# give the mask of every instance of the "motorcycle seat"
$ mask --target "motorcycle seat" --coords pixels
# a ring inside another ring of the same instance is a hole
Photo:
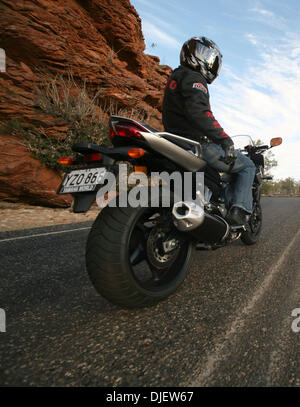
[[[193,151],[193,153],[195,149],[194,146],[182,140],[177,140],[171,137],[168,137],[167,134],[164,138],[169,141],[188,151]]]

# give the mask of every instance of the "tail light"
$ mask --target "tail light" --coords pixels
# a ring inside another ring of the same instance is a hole
[[[101,154],[99,153],[94,153],[92,154],[85,154],[84,156],[84,160],[87,164],[88,163],[96,161],[100,161],[101,159]]]
[[[111,126],[109,129],[109,138],[112,139],[116,136],[116,135],[113,130]]]
[[[117,124],[113,127],[115,128],[110,127],[109,132],[109,138],[112,139],[117,136],[123,137],[134,138],[142,138],[140,134],[139,135],[139,131],[146,131],[143,128],[133,124]]]

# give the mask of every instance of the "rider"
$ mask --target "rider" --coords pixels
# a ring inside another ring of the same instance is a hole
[[[234,144],[231,138],[225,132],[213,115],[210,105],[208,86],[215,80],[220,71],[222,63],[222,55],[216,44],[206,37],[193,37],[184,43],[180,55],[180,66],[173,71],[166,86],[163,103],[163,124],[166,131],[199,141],[202,146],[202,157],[212,167],[221,172],[237,173],[233,196],[232,205],[227,216],[228,221],[234,225],[242,225],[246,223],[248,215],[252,213],[252,186],[255,174],[255,165],[249,158],[234,149]]]

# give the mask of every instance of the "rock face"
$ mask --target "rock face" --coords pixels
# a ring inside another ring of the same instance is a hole
[[[167,79],[171,72],[171,67],[159,65],[159,58],[144,54],[145,46],[141,28],[141,20],[129,0],[28,0],[24,1],[0,0],[0,47],[6,51],[6,72],[0,72],[0,122],[4,124],[10,120],[20,119],[24,122],[43,127],[45,132],[62,138],[67,127],[62,120],[44,113],[36,107],[35,90],[40,80],[37,72],[48,72],[52,74],[65,74],[71,70],[75,79],[85,81],[90,89],[101,90],[100,102],[113,101],[121,107],[139,108],[150,118],[153,126],[160,127],[162,95]],[[68,206],[72,199],[68,196],[56,196],[56,190],[60,181],[59,175],[54,171],[46,168],[28,152],[22,143],[22,134],[13,136],[2,130],[0,137],[0,199],[25,201],[31,203],[55,206]]]

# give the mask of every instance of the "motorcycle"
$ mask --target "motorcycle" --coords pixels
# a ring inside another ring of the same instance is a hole
[[[156,205],[152,206],[148,195],[146,205],[120,205],[121,192],[115,194],[114,205],[107,204],[100,212],[92,226],[86,244],[86,268],[92,283],[98,293],[112,303],[122,307],[144,307],[154,305],[176,291],[186,277],[192,263],[194,250],[214,250],[224,247],[240,238],[245,245],[252,245],[256,243],[260,235],[262,224],[261,192],[263,180],[270,179],[264,175],[264,152],[282,143],[282,138],[273,138],[269,145],[255,146],[250,137],[247,145],[240,150],[255,163],[256,173],[253,185],[253,211],[245,225],[233,226],[226,221],[226,216],[231,204],[231,192],[234,187],[235,174],[221,173],[210,167],[201,157],[201,144],[193,140],[165,132],[158,131],[145,124],[125,117],[111,116],[109,122],[109,135],[113,147],[106,147],[90,143],[76,143],[72,148],[77,155],[73,157],[61,157],[58,163],[77,167],[67,172],[57,192],[59,194],[72,194],[74,200],[73,209],[74,213],[87,212],[95,201],[103,186],[108,185],[107,174],[118,175],[120,163],[129,163],[133,173],[147,175],[157,171],[169,174],[176,172],[182,174],[184,183],[184,173],[204,174],[204,183],[201,198],[201,205],[192,200],[178,200],[174,194],[174,183],[169,185],[169,191],[172,197],[166,205],[162,202],[161,195],[163,187],[159,186],[159,198]],[[193,197],[197,196],[197,182],[193,183]],[[152,186],[142,187],[149,190],[151,196]]]

